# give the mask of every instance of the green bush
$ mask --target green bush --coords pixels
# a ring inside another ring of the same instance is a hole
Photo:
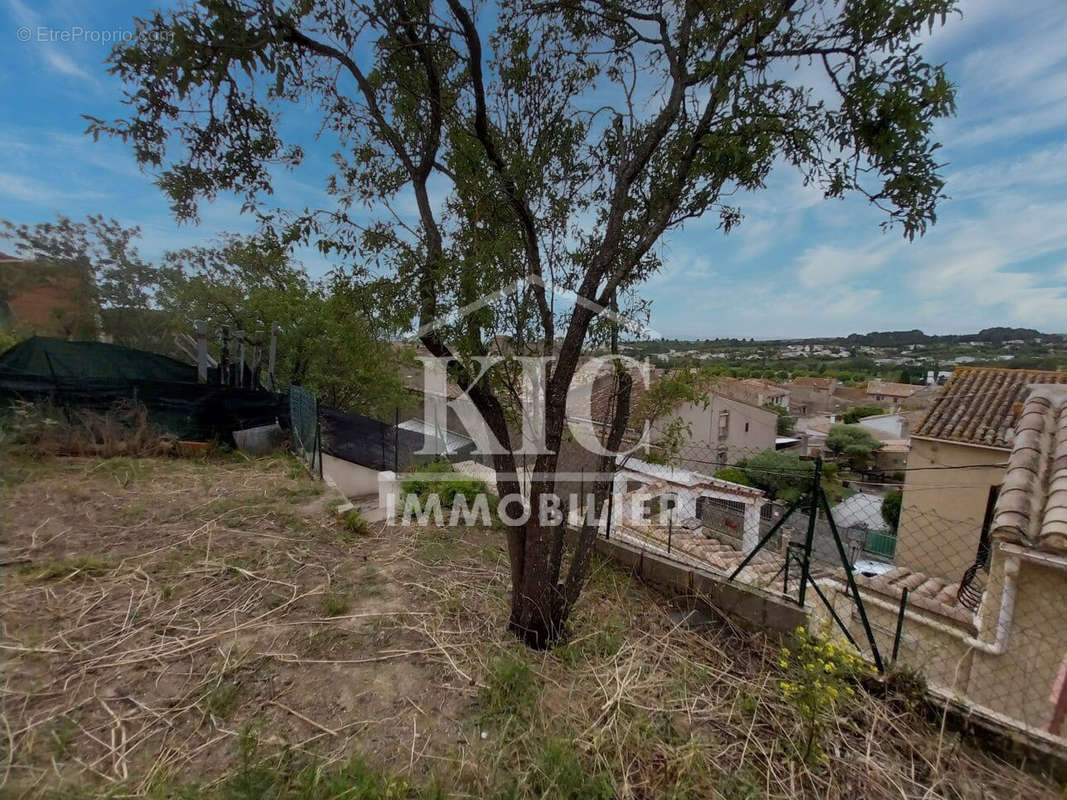
[[[901,490],[891,490],[886,495],[883,500],[881,507],[881,515],[894,532],[898,528],[901,510],[902,494]]]
[[[826,446],[828,450],[838,456],[847,457],[854,466],[865,464],[874,452],[882,448],[883,444],[866,429],[859,425],[837,425],[831,428],[826,440]]]
[[[346,531],[357,536],[362,536],[369,533],[369,526],[366,520],[358,509],[351,509],[343,516],[343,525]]]
[[[887,413],[883,407],[861,405],[853,408],[844,413],[841,420],[845,424],[854,424],[866,417],[881,415]]]
[[[798,453],[769,449],[741,461],[738,465],[749,479],[749,484],[766,492],[771,498],[791,502],[802,495],[811,485],[814,472],[814,461],[803,461]]]
[[[819,631],[811,631],[802,626],[796,629],[791,645],[781,647],[778,664],[784,672],[784,678],[778,683],[782,696],[798,711],[805,729],[805,744],[802,759],[806,761],[815,754],[824,759],[817,739],[834,717],[839,703],[847,703],[856,694],[852,686],[870,672],[870,668],[853,648],[830,637],[828,626]]]
[[[480,480],[457,474],[455,478],[437,479],[416,477],[401,483],[404,496],[412,494],[418,495],[424,507],[427,499],[434,493],[438,494],[442,509],[453,506],[456,496],[463,495],[469,508],[478,495],[486,492],[486,484]],[[413,470],[417,476],[420,473],[443,474],[451,473],[455,474],[451,464],[441,461],[435,461],[418,467]],[[490,503],[490,509],[495,510],[495,504]]]
[[[718,471],[714,475],[715,478],[750,487],[755,485],[744,470],[738,467],[727,467]]]

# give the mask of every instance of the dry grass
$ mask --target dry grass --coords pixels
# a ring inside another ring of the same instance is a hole
[[[568,644],[547,653],[528,653],[502,629],[507,609],[507,566],[500,534],[484,531],[370,529],[354,538],[329,508],[332,501],[288,459],[226,460],[111,459],[7,460],[4,465],[7,515],[2,544],[4,759],[0,776],[16,796],[42,796],[68,789],[72,796],[391,797],[442,794],[472,797],[726,797],[1039,797],[1055,788],[984,755],[908,711],[906,703],[867,698],[840,712],[822,744],[829,760],[806,763],[800,756],[803,724],[779,691],[774,645],[718,624],[696,633],[671,624],[667,602],[609,564],[596,565]]]
[[[106,413],[100,413],[90,410],[52,406],[48,404],[18,403],[5,410],[4,437],[7,444],[14,445],[40,456],[70,455],[102,457],[156,455],[174,451],[175,439],[150,423],[145,405],[129,401],[117,401]]]

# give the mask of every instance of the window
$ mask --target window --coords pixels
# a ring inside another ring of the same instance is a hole
[[[744,515],[747,506],[742,502],[701,495],[696,501],[697,517],[702,518],[710,509],[715,508],[725,511],[731,512],[738,515]]]
[[[748,433],[750,424],[749,422],[745,422],[744,429],[745,433]]]
[[[729,426],[729,410],[720,411],[718,425],[718,436],[719,440],[727,438]]]
[[[721,468],[725,466],[727,461],[727,449],[720,449],[716,455],[716,463],[717,467]]]
[[[987,499],[987,504],[983,521],[976,557],[976,563],[988,567],[991,548],[991,527],[995,506],[999,495],[1000,485],[995,485],[990,487]]]
[[[667,494],[646,499],[643,503],[643,515],[645,520],[650,520],[664,512],[671,512],[676,506],[676,497],[672,494]]]

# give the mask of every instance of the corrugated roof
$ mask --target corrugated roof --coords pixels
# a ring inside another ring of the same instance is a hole
[[[1067,384],[1067,372],[1004,369],[980,367],[960,367],[955,370],[923,421],[914,432],[914,436],[942,439],[1005,449],[1011,449],[1013,437],[1013,427],[1020,414],[1030,384]]]
[[[1067,385],[1033,388],[1017,423],[1013,449],[994,513],[992,533],[995,538],[1043,550],[1061,553],[1067,552]]]

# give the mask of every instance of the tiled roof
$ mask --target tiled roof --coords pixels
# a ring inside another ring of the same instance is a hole
[[[859,587],[875,591],[898,601],[905,587],[909,590],[908,605],[945,616],[962,623],[973,624],[973,614],[958,604],[957,594],[960,584],[951,582],[903,567],[899,566],[881,575],[869,577],[857,573],[854,577]]]
[[[760,398],[760,393],[766,393],[765,389],[749,384],[741,379],[728,377],[717,377],[711,382],[710,392],[735,401],[745,403],[757,407],[761,407]]]
[[[991,532],[995,538],[1048,551],[1067,552],[1067,385],[1037,387],[1032,390],[1024,405],[1015,429],[1014,444],[995,510]]]
[[[920,387],[910,384],[897,383],[884,381],[876,379],[868,382],[866,389],[867,395],[884,395],[896,397],[909,397],[917,391]]]
[[[615,459],[619,470],[630,470],[655,479],[665,485],[669,484],[694,488],[706,488],[753,499],[763,498],[765,494],[762,490],[693,471],[666,465],[650,463],[634,457],[620,455]]]
[[[923,421],[912,435],[1010,449],[1012,440],[1012,428],[1019,415],[1029,384],[1067,384],[1067,372],[1060,372],[972,367],[960,367],[955,370]]]
[[[833,378],[823,378],[802,376],[793,379],[790,383],[785,386],[790,389],[790,386],[819,388],[824,390],[834,388],[837,381]]]
[[[776,383],[760,378],[748,378],[741,381],[744,385],[752,387],[757,390],[773,395],[780,395],[789,393],[788,388]]]

